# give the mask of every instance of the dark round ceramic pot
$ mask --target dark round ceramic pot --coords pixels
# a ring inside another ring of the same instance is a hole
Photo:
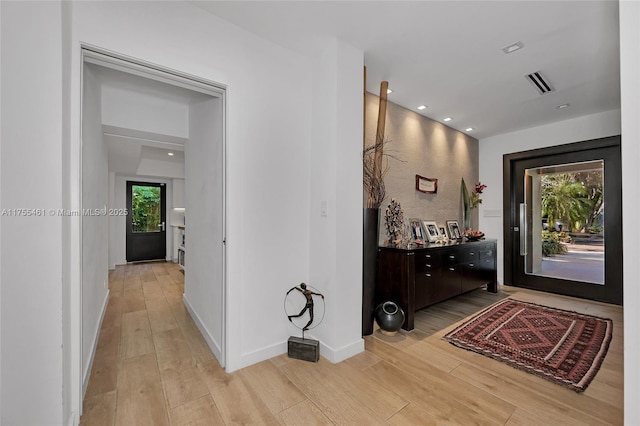
[[[405,315],[402,309],[395,303],[391,301],[387,301],[378,305],[375,310],[374,315],[377,323],[384,334],[395,334],[402,326],[405,319]]]

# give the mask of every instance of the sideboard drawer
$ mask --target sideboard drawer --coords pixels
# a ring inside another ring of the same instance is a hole
[[[420,272],[424,272],[433,271],[441,267],[441,259],[440,254],[434,251],[433,253],[416,253],[415,258],[415,263],[416,273]]]

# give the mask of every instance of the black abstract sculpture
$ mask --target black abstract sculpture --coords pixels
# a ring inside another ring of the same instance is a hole
[[[324,315],[324,295],[302,282],[301,284],[288,290],[285,296],[285,312],[289,321],[302,331],[302,338],[291,336],[288,341],[288,353],[289,357],[313,362],[319,361],[319,341],[312,339],[305,339],[304,335],[307,330],[314,328],[322,322]],[[303,327],[296,323],[295,319],[303,317],[308,314],[308,319]],[[314,296],[320,297],[323,303],[320,305],[321,311],[315,307]],[[316,322],[317,316],[321,312],[320,320]],[[304,299],[299,296],[292,296],[299,293]]]
[[[306,299],[306,304],[298,314],[294,315],[288,315],[288,318],[291,323],[293,318],[298,318],[304,315],[305,312],[309,311],[309,320],[306,324],[302,329],[303,332],[309,329],[309,326],[313,323],[314,319],[314,306],[313,295],[320,296],[324,301],[324,296],[320,293],[314,292],[308,289],[305,283],[301,283],[300,286],[294,287],[290,289],[287,293],[287,295],[296,290],[302,293]]]

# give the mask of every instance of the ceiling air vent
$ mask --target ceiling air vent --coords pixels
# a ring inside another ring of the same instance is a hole
[[[526,75],[525,77],[536,89],[540,94],[543,94],[554,91],[553,87],[548,82],[544,76],[541,71],[539,71]]]

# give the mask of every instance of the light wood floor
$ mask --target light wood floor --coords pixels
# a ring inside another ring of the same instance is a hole
[[[84,403],[83,425],[215,425],[219,424],[266,425],[427,425],[438,424],[461,425],[618,425],[623,423],[623,327],[621,307],[507,287],[495,295],[478,290],[418,312],[415,330],[390,338],[377,333],[365,339],[366,351],[334,366],[323,358],[318,364],[293,360],[283,355],[227,375],[214,358],[182,304],[183,276],[176,265],[166,263],[120,266],[110,274],[110,298]],[[550,306],[612,318],[615,331],[609,351],[599,372],[587,390],[581,394],[480,355],[453,346],[440,338],[452,325],[496,301],[507,296]]]

